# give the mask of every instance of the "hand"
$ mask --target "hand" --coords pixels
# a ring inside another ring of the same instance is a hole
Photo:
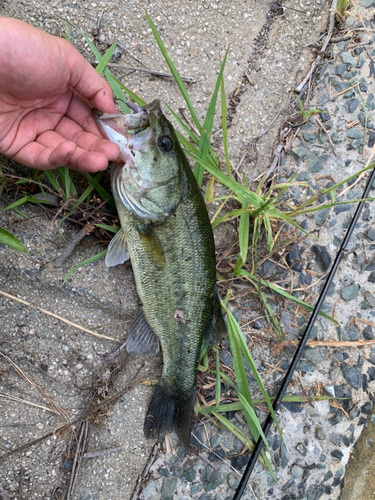
[[[91,106],[108,113],[116,113],[110,86],[71,44],[65,40],[45,33],[19,20],[0,17],[0,153],[24,165],[43,170],[64,166],[86,172],[95,172],[106,168],[109,160],[115,160],[120,153],[116,145],[104,139],[91,113]]]

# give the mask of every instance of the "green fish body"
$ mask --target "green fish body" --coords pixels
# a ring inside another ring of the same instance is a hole
[[[146,437],[159,437],[174,429],[186,448],[189,444],[192,414],[195,399],[196,373],[202,342],[209,343],[214,333],[225,328],[216,289],[215,252],[213,235],[205,204],[191,169],[179,144],[172,126],[161,112],[158,100],[141,109],[133,107],[137,112],[131,115],[102,115],[97,120],[101,129],[109,139],[119,144],[124,165],[113,165],[111,175],[112,189],[122,228],[111,242],[107,256],[107,265],[115,265],[125,261],[130,256],[138,294],[143,307],[138,311],[128,332],[127,351],[148,355],[156,353],[160,344],[163,354],[163,369],[160,381],[156,388],[146,415],[144,430]]]

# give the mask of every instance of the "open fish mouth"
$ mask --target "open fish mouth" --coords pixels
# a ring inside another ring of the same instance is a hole
[[[123,204],[133,213],[141,218],[156,221],[165,215],[156,205],[146,201],[144,197],[148,191],[158,187],[158,183],[148,179],[142,179],[135,165],[136,153],[142,153],[152,150],[155,144],[155,123],[161,115],[160,102],[156,100],[142,108],[132,103],[126,103],[132,113],[127,114],[108,114],[94,109],[93,114],[100,129],[106,138],[119,146],[120,152],[119,158],[124,162],[123,166],[113,166],[111,175],[112,183],[112,188],[118,195]]]

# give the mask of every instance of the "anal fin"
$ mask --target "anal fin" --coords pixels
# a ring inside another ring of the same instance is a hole
[[[129,259],[129,254],[126,241],[125,236],[121,228],[120,228],[116,234],[112,239],[108,247],[108,251],[106,255],[105,262],[107,267],[112,267],[117,265],[122,264]]]
[[[140,307],[135,315],[130,327],[126,344],[126,348],[129,353],[141,354],[147,356],[154,356],[159,350],[159,341],[158,339],[148,324],[144,315],[142,307]]]

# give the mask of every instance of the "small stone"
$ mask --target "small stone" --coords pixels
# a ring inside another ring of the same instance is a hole
[[[210,461],[211,462],[215,462],[226,456],[226,452],[221,448],[219,448],[212,452],[210,453],[208,458]]]
[[[364,296],[365,300],[369,303],[372,308],[375,307],[375,297],[369,292],[365,292]]]
[[[330,397],[335,397],[335,390],[334,385],[326,385],[322,387],[326,395]]]
[[[351,99],[349,99],[345,104],[345,108],[348,113],[350,113],[354,112],[357,108],[359,104],[359,100],[355,98]]]
[[[257,320],[255,320],[253,324],[253,326],[255,329],[259,329],[263,328],[263,325],[261,321]]]
[[[239,480],[233,473],[229,473],[227,476],[227,482],[229,487],[234,491],[236,491],[239,484]]]
[[[224,348],[220,354],[220,360],[223,364],[229,368],[233,366],[233,356],[226,350]]]
[[[350,129],[349,129],[346,134],[347,137],[353,139],[362,139],[364,134],[364,131],[360,129],[354,128]]]
[[[304,444],[302,443],[298,443],[296,447],[297,451],[302,455],[305,456],[307,455],[307,450]]]
[[[315,222],[317,226],[321,227],[327,219],[329,215],[330,209],[328,208],[329,209],[324,209],[319,211],[315,216]]]
[[[349,211],[350,211],[351,207],[349,204],[344,204],[346,205],[341,205],[333,207],[336,214],[337,215],[344,212]]]
[[[340,54],[341,60],[342,58],[343,63],[346,63],[352,66],[356,65],[355,64],[355,61],[352,55],[347,52],[343,52]]]
[[[342,330],[342,337],[344,341],[355,341],[359,340],[360,336],[360,331],[353,321],[347,325],[347,328]]]
[[[305,362],[306,361],[301,361],[299,365],[298,369],[303,372],[311,372],[316,371],[317,367],[315,365],[311,365]]]
[[[302,258],[300,250],[298,245],[297,245],[287,254],[286,259],[287,262],[291,269],[298,272],[301,272],[303,268],[302,265]]]
[[[303,471],[302,467],[301,467],[297,465],[293,465],[291,468],[290,472],[293,477],[298,480],[302,478],[303,474],[304,471]]]
[[[208,492],[213,490],[217,488],[222,482],[222,476],[219,471],[214,470],[207,481],[202,481],[205,491]]]
[[[356,149],[361,146],[362,142],[362,138],[360,138],[353,140],[350,144],[349,150],[350,149]],[[349,195],[348,196],[349,198]]]
[[[366,107],[367,111],[373,110],[375,109],[374,94],[370,94],[367,96],[366,103]]]
[[[357,389],[361,388],[362,384],[362,375],[360,371],[356,368],[352,367],[345,371],[343,375],[346,380],[350,385],[356,389]]]
[[[193,467],[192,467],[188,469],[181,474],[181,479],[186,482],[191,483],[193,482],[196,476],[196,469]]]
[[[323,353],[316,349],[308,347],[306,347],[303,351],[302,357],[313,363],[318,365],[320,363],[325,359],[326,359],[326,355],[323,354]]]
[[[175,491],[176,489],[177,482],[177,478],[175,477],[166,477],[164,480],[163,485],[161,489],[161,493],[162,497],[167,499],[168,500],[172,499]]]
[[[317,103],[320,107],[321,106],[325,104],[330,101],[330,95],[328,93],[324,93],[319,99]],[[347,65],[343,64],[338,66],[345,66],[345,70],[347,67]]]
[[[337,378],[340,374],[340,369],[341,368],[338,367],[334,368],[334,369],[330,371],[330,377],[332,381],[333,379],[333,381],[337,379]]]
[[[327,271],[331,265],[332,260],[325,246],[313,245],[311,248],[315,255],[316,260],[319,266],[323,272]]]
[[[365,271],[374,271],[375,269],[375,258],[372,262],[365,267]]]
[[[305,158],[308,154],[308,152],[305,147],[300,146],[291,150],[292,155],[298,160],[301,159]]]
[[[365,8],[368,8],[372,6],[373,2],[373,0],[362,0],[362,2]]]
[[[355,300],[358,296],[359,292],[359,288],[358,285],[354,284],[343,288],[340,293],[342,299],[348,301]]]
[[[316,155],[312,154],[308,157],[307,164],[308,169],[311,173],[315,173],[321,170],[323,167],[322,161],[316,156]]]
[[[250,459],[246,456],[242,456],[244,455],[241,456],[231,457],[231,466],[235,468],[237,470],[241,471],[247,464],[249,460]]]
[[[369,240],[374,241],[375,241],[375,232],[373,228],[371,226],[364,234]]]
[[[339,450],[334,450],[331,452],[331,456],[338,459],[339,460],[341,460],[343,457],[343,453]]]
[[[341,76],[342,78],[342,76],[345,72],[347,70],[348,66],[347,64],[342,63],[338,65],[332,70],[331,74]],[[323,102],[322,104],[324,104]]]
[[[309,181],[310,179],[310,174],[307,172],[301,172],[296,176],[296,180],[299,181]]]
[[[326,440],[327,438],[327,437],[324,431],[324,428],[320,426],[316,426],[315,429],[315,438],[319,440]]]
[[[64,467],[67,471],[72,472],[73,462],[70,460],[68,460],[64,462]]]
[[[281,459],[281,466],[282,468],[286,468],[288,466],[289,460],[289,456],[286,448],[284,444],[282,442],[280,446],[281,451],[280,455]]]
[[[142,491],[140,497],[138,497],[142,500],[152,500],[153,497],[154,499],[156,487],[156,482],[154,481],[150,481]]]
[[[362,335],[365,340],[370,340],[374,339],[374,336],[372,327],[369,325],[365,327],[362,332]]]
[[[348,89],[351,85],[347,82],[342,82],[342,81],[340,82],[336,82],[334,85],[335,89],[339,92],[343,92],[343,91]]]
[[[375,271],[372,271],[368,277],[368,281],[372,283],[375,283]]]
[[[315,143],[316,141],[316,136],[315,134],[311,134],[307,132],[304,132],[302,133],[304,140],[310,143]]]

